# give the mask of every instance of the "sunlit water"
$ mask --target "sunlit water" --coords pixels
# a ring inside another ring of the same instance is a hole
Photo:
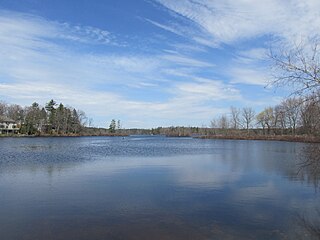
[[[187,138],[174,138],[133,136],[125,138],[93,137],[71,138],[0,138],[0,240],[23,239],[29,240],[57,239],[179,239],[318,239],[308,226],[315,226],[319,221],[320,197],[318,184],[308,177],[308,171],[297,175],[306,144],[297,143],[254,141],[206,140]]]

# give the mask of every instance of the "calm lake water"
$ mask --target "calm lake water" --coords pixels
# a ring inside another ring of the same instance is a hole
[[[312,151],[309,144],[263,141],[207,140],[187,138],[176,138],[131,136],[126,138],[94,137],[68,138],[0,138],[0,240],[97,239],[135,239],[139,240],[176,239],[318,239],[313,228],[320,226],[320,189],[317,184],[319,176],[313,166],[301,169],[301,164],[309,158]]]

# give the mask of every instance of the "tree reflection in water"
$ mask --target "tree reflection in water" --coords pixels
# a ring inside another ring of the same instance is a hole
[[[300,162],[298,165],[298,175],[302,180],[306,180],[309,183],[314,185],[316,191],[318,192],[319,188],[320,174],[320,144],[307,144],[303,149],[302,153],[300,157]],[[303,228],[307,231],[310,237],[314,237],[316,239],[320,239],[320,210],[315,208],[314,215],[314,219],[308,218],[303,215],[298,215],[298,221]]]
[[[316,208],[315,213],[315,218],[316,216],[317,220],[311,220],[308,218],[304,216],[299,215],[298,217],[298,221],[299,225],[301,225],[306,232],[308,237],[316,239],[320,239],[320,220],[319,222],[320,214],[320,210]],[[306,237],[306,234],[303,235]]]
[[[320,173],[320,144],[307,144],[303,149],[302,153],[300,157],[300,161],[298,165],[298,176],[300,176],[303,180],[307,180],[308,183],[312,183],[317,191],[319,189]]]

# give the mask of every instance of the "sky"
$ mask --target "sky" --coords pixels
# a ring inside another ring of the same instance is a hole
[[[269,50],[280,43],[290,43],[317,35],[320,30],[320,0],[314,0],[222,0],[79,0],[75,1],[57,0],[0,0],[0,100],[24,106],[37,102],[43,105],[51,99],[82,110],[92,119],[94,126],[107,127],[112,119],[120,119],[124,128],[150,128],[160,126],[208,126],[213,118],[230,112],[230,106],[239,107],[251,107],[258,112],[269,106],[277,105],[287,94],[286,89],[275,89],[268,84],[272,79],[268,54]]]

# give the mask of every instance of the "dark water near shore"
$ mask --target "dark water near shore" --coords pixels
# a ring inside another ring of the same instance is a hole
[[[85,239],[211,239],[319,239],[313,228],[320,226],[320,198],[318,183],[319,174],[312,170],[316,168],[300,169],[301,164],[311,156],[308,144],[264,141],[207,140],[184,138],[144,137],[134,136],[125,138],[95,137],[69,138],[26,138],[16,139],[0,138],[0,240]]]

